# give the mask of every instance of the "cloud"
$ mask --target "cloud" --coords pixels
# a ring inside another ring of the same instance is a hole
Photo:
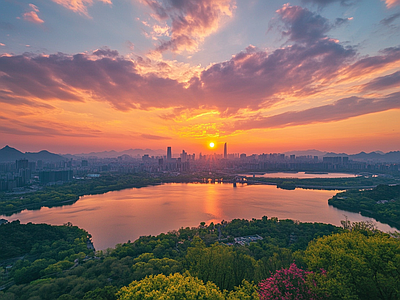
[[[37,24],[41,24],[45,22],[36,14],[40,11],[39,10],[34,4],[29,4],[31,11],[27,12],[26,12],[22,15],[24,20],[27,21]]]
[[[400,17],[400,13],[395,13],[397,14],[394,14],[388,17],[381,20],[380,23],[381,24],[386,25],[384,26],[388,26],[392,24],[396,19]]]
[[[94,59],[91,55],[81,54],[70,56],[60,53],[47,56],[42,55],[36,56],[21,55],[0,57],[0,86],[7,90],[15,97],[37,98],[43,100],[84,101],[89,100],[104,101],[109,103],[119,110],[140,109],[145,110],[156,107],[156,108],[185,105],[192,97],[182,84],[174,80],[158,77],[154,74],[140,75],[135,68],[135,63],[129,60],[104,56]]]
[[[299,6],[291,6],[288,4],[284,4],[282,8],[276,11],[284,24],[284,28],[283,35],[289,37],[289,40],[296,42],[303,42],[310,43],[314,41],[325,37],[325,35],[332,27],[328,19],[325,18],[306,9]]]
[[[0,131],[6,134],[22,135],[35,136],[59,136],[82,137],[96,137],[102,132],[98,130],[85,127],[80,127],[69,123],[67,127],[63,123],[48,121],[38,120],[34,122],[27,121],[27,122],[19,120],[15,118],[11,118],[5,117],[0,115],[1,122]]]
[[[381,51],[380,50],[380,55],[372,56],[363,58],[351,65],[345,70],[341,73],[348,79],[351,78],[355,78],[366,75],[368,73],[373,73],[381,70],[388,67],[394,63],[400,62],[400,46],[397,47],[393,47],[387,48]]]
[[[140,136],[143,138],[153,140],[160,140],[171,139],[170,137],[166,137],[154,135],[148,134],[141,134]]]
[[[229,114],[236,113],[239,109],[244,108],[255,110],[268,107],[280,101],[280,95],[287,95],[304,96],[316,93],[328,85],[331,80],[335,79],[343,68],[347,67],[355,57],[356,53],[351,47],[345,48],[331,39],[321,39],[311,44],[297,44],[277,50],[271,53],[256,50],[252,48],[236,55],[229,61],[212,65],[206,70],[202,72],[198,86],[199,92],[204,94],[204,98],[213,103],[219,110]],[[191,88],[197,87],[194,79]]]
[[[341,45],[338,41],[328,37],[329,29],[335,26],[326,19],[303,8],[285,5],[278,13],[285,27],[285,33],[294,44],[270,52],[250,46],[227,61],[213,64],[205,69],[190,69],[186,66],[164,61],[153,61],[148,58],[137,57],[134,61],[120,56],[117,51],[104,47],[91,53],[71,55],[59,53],[51,55],[10,55],[0,57],[0,91],[0,101],[11,104],[15,98],[15,105],[34,105],[39,102],[51,105],[54,100],[82,102],[91,101],[107,102],[119,111],[138,110],[169,109],[159,113],[160,117],[167,120],[181,120],[193,119],[207,111],[211,111],[221,117],[242,118],[243,112],[258,113],[265,109],[284,101],[298,101],[300,105],[311,94],[315,99],[317,94],[332,89],[331,84],[347,79],[351,80],[368,73],[372,80],[375,72],[386,71],[400,61],[400,46],[385,49],[375,56],[358,58],[355,48]],[[366,90],[379,87],[384,88],[395,75],[390,78],[379,78],[362,87]],[[364,98],[357,98],[360,102],[369,104]],[[265,116],[251,121],[265,121]],[[165,15],[160,7],[159,19]],[[332,110],[340,104],[326,108]],[[185,1],[179,5],[190,5]],[[372,109],[380,106],[368,105]],[[335,99],[342,97],[334,94]],[[295,116],[300,117],[300,113],[296,112]],[[167,16],[170,12],[165,7]]]
[[[237,130],[245,130],[267,128],[281,128],[291,126],[311,124],[315,123],[339,121],[362,115],[394,109],[400,109],[400,91],[381,98],[374,98],[350,97],[341,99],[331,104],[312,108],[301,111],[291,111],[276,115],[267,117],[263,117],[257,116],[251,119],[236,122],[232,125],[224,129],[230,132]]]
[[[0,29],[3,30],[10,30],[14,29],[14,27],[11,23],[0,21]]]
[[[329,5],[333,3],[339,3],[344,6],[349,6],[354,4],[354,2],[353,1],[345,0],[302,0],[303,3],[310,3],[318,5],[320,7],[324,7]]]
[[[93,53],[93,55],[100,56],[109,57],[113,58],[114,57],[118,57],[119,55],[119,54],[117,50],[112,50],[107,47],[103,47],[103,48],[95,50]]]
[[[161,52],[170,51],[179,53],[185,51],[191,52],[196,51],[200,43],[208,36],[218,30],[224,17],[231,17],[235,6],[235,0],[166,0],[161,2],[154,0],[143,0],[143,2],[151,8],[154,14],[154,17],[161,21],[171,20],[171,28],[157,25],[153,26],[153,31],[159,36],[164,35],[169,36],[168,29],[171,33],[170,40],[161,42],[156,51]]]
[[[112,5],[112,4],[111,0],[52,0],[54,2],[76,13],[78,13],[87,17],[90,17],[87,10],[88,7],[93,5],[94,1],[98,1],[107,4]]]
[[[365,91],[371,91],[382,90],[400,86],[400,71],[399,71],[392,74],[385,76],[376,78],[363,86],[362,90]]]
[[[381,1],[385,1],[387,8],[391,8],[395,6],[400,4],[400,0],[383,0]]]

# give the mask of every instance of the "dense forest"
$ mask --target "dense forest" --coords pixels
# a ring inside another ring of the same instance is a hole
[[[109,300],[144,299],[400,299],[400,239],[375,230],[371,224],[343,222],[343,228],[317,223],[306,223],[263,217],[263,219],[222,221],[218,224],[201,224],[194,228],[183,228],[156,236],[144,236],[135,241],[117,245],[114,249],[95,252],[87,247],[91,235],[69,223],[64,226],[53,226],[42,224],[21,224],[17,221],[0,225],[0,298],[10,300],[50,300],[105,299]],[[234,237],[257,237],[252,243],[249,239],[241,245],[235,242]]]
[[[400,230],[400,185],[379,185],[375,188],[370,190],[350,190],[336,194],[333,198],[329,199],[328,203],[333,206],[343,210],[357,212],[361,212],[362,215],[372,217],[381,222],[386,223]]]

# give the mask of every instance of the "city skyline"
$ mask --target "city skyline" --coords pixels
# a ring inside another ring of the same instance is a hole
[[[181,1],[169,0],[100,1],[64,0],[38,2],[24,1],[8,1],[2,4],[0,30],[0,148],[8,145],[26,151],[48,150],[54,153],[82,153],[141,148],[158,149],[184,149],[189,153],[224,153],[224,143],[229,144],[229,153],[282,153],[290,151],[316,149],[321,151],[353,154],[363,152],[400,150],[400,4],[400,0],[331,1],[309,0],[290,1],[196,0]],[[208,149],[212,141],[216,148]]]

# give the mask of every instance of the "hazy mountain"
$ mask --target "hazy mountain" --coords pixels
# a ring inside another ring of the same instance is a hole
[[[57,161],[64,160],[65,158],[59,155],[43,150],[39,152],[28,152],[24,153],[14,148],[8,146],[8,145],[1,149],[0,150],[0,162],[14,162],[17,160],[23,159],[27,159],[30,161],[35,161],[39,160],[48,161]]]
[[[329,152],[324,155],[325,156],[348,156],[350,160],[359,161],[381,162],[393,163],[397,163],[400,162],[400,151],[393,151],[386,153],[380,151],[376,151],[374,152],[367,153],[365,152],[361,152],[357,154],[353,154],[349,155],[345,153],[337,153]]]
[[[348,156],[350,159],[355,160],[371,161],[380,162],[400,162],[400,151],[392,151],[387,153],[383,153],[379,151],[380,152],[373,152],[369,153],[361,152],[357,154]]]
[[[338,157],[349,156],[348,154],[344,153],[339,153],[329,152],[327,153],[323,156],[328,157]]]
[[[118,152],[114,150],[108,151],[99,152],[95,152],[76,154],[73,155],[69,154],[63,155],[64,157],[73,158],[78,158],[76,157],[83,158],[93,157],[102,158],[117,158],[118,156],[127,155],[134,157],[134,158],[144,156],[142,155],[147,154],[150,156],[159,156],[166,155],[166,150],[162,150],[160,149],[156,150],[148,149],[128,149],[130,150],[126,150]]]
[[[309,155],[322,157],[323,156],[328,152],[323,152],[318,150],[312,149],[312,150],[294,151],[290,151],[283,153],[287,156],[293,155],[300,156],[305,156]]]
[[[42,151],[36,153],[34,152],[27,152],[24,154],[28,155],[29,159],[29,160],[38,161],[36,160],[51,161],[56,161],[65,160],[65,158],[64,157],[57,154],[52,153],[46,150],[42,150]]]
[[[0,161],[2,162],[6,162],[13,161],[21,159],[28,158],[25,154],[18,150],[7,145],[4,148],[0,149]]]

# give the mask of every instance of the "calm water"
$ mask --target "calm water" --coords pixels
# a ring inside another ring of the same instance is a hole
[[[174,183],[135,189],[129,189],[110,192],[100,195],[83,196],[73,205],[51,208],[44,208],[34,211],[23,211],[10,217],[0,216],[10,221],[18,219],[23,223],[31,222],[59,225],[69,222],[87,230],[92,235],[96,249],[105,249],[116,244],[134,240],[143,235],[155,235],[182,227],[198,226],[203,220],[207,223],[238,218],[250,219],[255,218],[260,218],[265,215],[269,217],[288,218],[305,222],[321,222],[339,225],[345,214],[350,221],[373,220],[354,213],[347,212],[328,206],[328,199],[334,195],[336,191],[305,190],[301,189],[291,190],[278,189],[274,186],[262,185],[239,185],[234,189],[231,184],[184,184]],[[386,231],[395,231],[390,226],[377,223],[379,229]]]
[[[259,174],[255,173],[255,177],[276,178],[301,178],[299,179],[306,178],[347,178],[354,177],[358,176],[356,174],[342,173],[335,173],[313,174],[308,174],[304,172],[270,172],[272,173]],[[253,176],[253,173],[250,173],[246,174],[239,174],[244,176],[251,177]]]

